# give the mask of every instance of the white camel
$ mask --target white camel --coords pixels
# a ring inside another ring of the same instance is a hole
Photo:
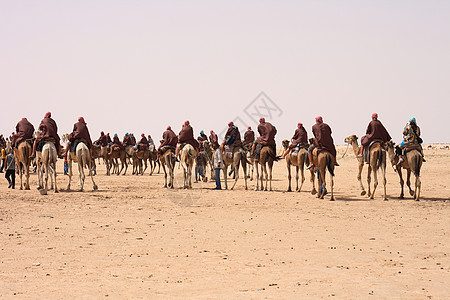
[[[70,190],[72,175],[73,175],[72,170],[72,161],[78,163],[78,167],[80,183],[80,191],[83,191],[84,187],[85,174],[84,173],[84,168],[87,168],[89,171],[89,175],[91,178],[93,185],[93,191],[97,190],[98,188],[94,181],[93,176],[91,160],[91,156],[90,155],[89,150],[86,144],[80,141],[76,147],[76,153],[70,152],[68,154],[68,162],[69,170],[68,174],[69,178],[69,182],[66,190]]]
[[[51,174],[51,190],[53,187],[53,181],[54,183],[54,192],[58,194],[58,190],[56,182],[56,172],[57,152],[56,148],[53,142],[47,141],[44,145],[41,152],[37,152],[38,179],[38,183],[41,193],[45,195],[47,194],[48,186],[48,182],[49,174]],[[43,174],[45,171],[45,185],[44,183]]]

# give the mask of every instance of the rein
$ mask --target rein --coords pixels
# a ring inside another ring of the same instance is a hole
[[[343,156],[338,159],[340,159],[344,158],[344,157],[346,154],[350,144],[348,143],[347,142],[347,147],[343,155],[341,155]]]

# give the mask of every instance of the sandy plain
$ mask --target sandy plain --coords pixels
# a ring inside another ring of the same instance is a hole
[[[307,179],[301,192],[287,192],[287,176],[285,160],[275,163],[273,192],[252,191],[255,181],[249,181],[250,190],[244,191],[242,178],[234,191],[215,191],[213,182],[195,184],[192,190],[180,190],[182,170],[176,168],[176,190],[163,189],[163,174],[136,176],[105,176],[104,165],[100,165],[95,180],[100,189],[94,192],[88,179],[85,192],[63,191],[42,196],[36,189],[37,175],[31,175],[32,190],[9,190],[2,173],[0,189],[0,298],[5,299],[88,299],[107,298],[182,299],[186,298],[209,299],[313,298],[368,299],[450,299],[450,154],[450,150],[434,145],[434,149],[424,150],[427,160],[422,169],[422,201],[416,202],[409,196],[402,200],[397,198],[400,192],[397,174],[388,166],[387,173],[389,201],[382,201],[382,189],[378,188],[374,201],[359,195],[359,185],[356,179],[356,159],[351,149],[339,162],[335,179],[336,201],[320,200],[310,194],[312,185]],[[65,190],[69,178],[62,174],[63,165],[61,160],[58,164],[58,187]],[[341,157],[346,148],[340,145],[338,152]],[[76,176],[73,188],[79,188]]]

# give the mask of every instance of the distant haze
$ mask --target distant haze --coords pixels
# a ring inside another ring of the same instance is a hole
[[[98,138],[100,131],[118,133],[121,139],[126,132],[151,134],[157,141],[168,124],[178,133],[184,120],[190,120],[197,135],[202,128],[208,134],[212,128],[219,134],[235,117],[242,132],[245,125],[257,126],[244,110],[262,91],[279,109],[268,118],[278,129],[277,141],[291,137],[298,122],[303,122],[310,135],[315,116],[321,115],[331,127],[336,144],[342,144],[345,137],[352,134],[363,136],[372,113],[377,112],[396,143],[401,141],[403,127],[412,115],[416,117],[425,143],[450,142],[448,127],[450,84],[450,1],[215,1],[118,1],[114,0],[42,1],[6,1],[0,1],[0,93],[1,105],[0,132],[8,137],[21,117],[27,117],[37,128],[46,111],[51,111],[59,126],[59,134],[69,132],[79,116],[85,117],[93,139]],[[261,107],[261,116],[269,112]]]

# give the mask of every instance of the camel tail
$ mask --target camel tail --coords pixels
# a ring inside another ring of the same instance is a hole
[[[327,155],[326,158],[326,165],[330,174],[333,176],[335,176],[334,173],[333,164],[333,160],[331,156],[332,155]]]

